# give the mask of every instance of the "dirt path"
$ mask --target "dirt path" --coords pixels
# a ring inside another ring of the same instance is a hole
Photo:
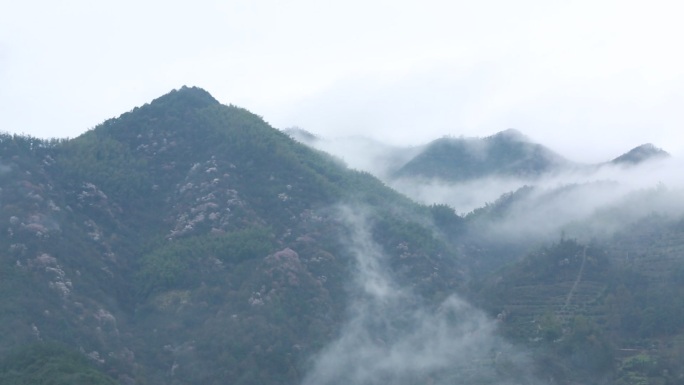
[[[569,305],[571,301],[576,289],[582,278],[584,268],[587,257],[586,253],[587,247],[585,246],[583,250],[583,257],[581,265],[577,276],[567,296],[564,304],[562,309],[564,312]]]

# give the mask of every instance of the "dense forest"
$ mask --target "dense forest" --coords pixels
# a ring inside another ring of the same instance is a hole
[[[469,140],[441,139],[380,180],[368,171],[349,169],[341,159],[299,142],[243,108],[221,105],[203,89],[184,87],[101,124],[75,139],[43,139],[7,134],[0,135],[0,249],[0,353],[1,384],[190,384],[312,384],[449,383],[492,384],[681,384],[684,355],[684,219],[679,190],[662,185],[604,199],[610,203],[561,225],[540,225],[539,208],[580,212],[576,198],[616,188],[612,182],[570,183],[559,186],[524,186],[462,216],[446,203],[419,203],[389,187],[393,178],[444,178],[453,181],[496,176],[535,178],[578,167],[511,130],[486,139],[491,157],[470,157]],[[665,156],[655,148],[647,147],[604,167],[632,166]],[[529,222],[546,231],[527,230]]]

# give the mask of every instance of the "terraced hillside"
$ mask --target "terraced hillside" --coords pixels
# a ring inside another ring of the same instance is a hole
[[[609,262],[605,252],[595,247],[584,246],[572,240],[564,240],[552,247],[544,249],[530,256],[509,270],[504,270],[504,275],[497,275],[491,279],[490,285],[484,294],[491,310],[496,311],[500,318],[519,338],[534,339],[544,333],[539,324],[540,316],[551,313],[561,321],[577,316],[586,316],[601,324],[605,313],[601,300],[608,286],[605,277],[609,269]]]
[[[619,233],[612,239],[600,243],[582,244],[574,240],[562,240],[533,254],[492,276],[481,291],[481,299],[492,314],[497,316],[506,334],[543,352],[555,361],[567,363],[554,369],[556,378],[564,378],[570,371],[580,371],[590,380],[614,365],[612,372],[614,383],[637,384],[639,378],[658,383],[677,383],[683,358],[684,308],[684,259],[682,253],[684,246],[684,235],[681,224],[661,217],[651,217]],[[641,366],[634,363],[639,360],[647,363]]]

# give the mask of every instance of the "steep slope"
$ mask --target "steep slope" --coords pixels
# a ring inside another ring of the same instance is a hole
[[[571,163],[543,146],[531,142],[516,130],[509,129],[489,137],[483,138],[445,138],[439,139],[427,145],[424,151],[412,159],[392,175],[396,178],[416,177],[425,178],[438,178],[448,181],[463,181],[491,176],[532,178],[568,167]]]
[[[123,383],[214,383],[228,381],[245,384],[299,383],[309,358],[337,333],[344,318],[349,277],[354,264],[347,238],[350,224],[339,219],[338,205],[347,205],[368,218],[373,239],[388,254],[387,268],[427,300],[439,299],[459,286],[461,274],[455,251],[432,233],[433,212],[399,195],[368,174],[348,170],[328,156],[300,144],[266,124],[261,118],[238,107],[221,105],[204,90],[186,87],[106,122],[74,140],[46,141],[20,137],[3,137],[0,222],[9,226],[0,238],[0,285],[9,299],[0,303],[0,355],[31,342],[55,341],[86,353],[93,363]]]

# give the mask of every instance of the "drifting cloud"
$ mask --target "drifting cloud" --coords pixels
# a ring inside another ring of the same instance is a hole
[[[452,207],[457,213],[464,215],[487,204],[495,201],[504,194],[514,191],[532,182],[513,178],[495,178],[489,177],[458,183],[451,183],[438,179],[425,180],[418,182],[414,179],[404,178],[391,182],[391,186],[402,193],[423,204],[446,204]]]
[[[312,368],[303,380],[303,385],[347,384],[352,385],[429,383],[436,384],[458,383],[517,384],[536,384],[529,371],[531,360],[496,335],[496,322],[455,295],[451,296],[436,306],[427,303],[409,289],[399,286],[391,277],[386,266],[386,257],[371,237],[363,213],[348,207],[340,208],[340,216],[350,229],[349,243],[356,260],[356,269],[348,322],[343,327],[338,338],[320,352],[313,360]]]
[[[684,215],[684,183],[678,176],[682,161],[675,159],[659,159],[631,167],[605,165],[596,169],[564,173],[526,184],[532,186],[504,196],[495,204],[499,212],[489,217],[485,216],[476,229],[495,239],[527,239],[546,240],[558,237],[561,233],[583,239],[597,239],[610,236],[648,215],[657,215],[674,220]],[[497,185],[495,181],[490,181],[496,189],[502,190],[510,186],[505,183]],[[458,191],[457,186],[452,186],[454,191]],[[423,193],[430,198],[430,192]]]
[[[562,159],[541,175],[528,177],[510,176],[506,170],[489,170],[488,175],[458,182],[453,182],[438,178],[426,178],[409,174],[393,179],[393,174],[428,146],[424,145],[412,147],[399,147],[362,137],[347,137],[336,139],[320,138],[306,142],[343,160],[350,167],[370,172],[401,193],[422,204],[447,204],[463,216],[487,206],[501,206],[502,200],[508,200],[505,209],[499,209],[496,218],[486,217],[478,222],[474,229],[483,237],[512,240],[526,237],[542,241],[556,238],[565,231],[566,235],[586,238],[608,236],[644,216],[651,214],[662,214],[673,218],[684,214],[684,194],[678,194],[684,187],[680,174],[684,161],[679,158],[658,156],[637,164],[608,162],[592,164],[582,164]],[[466,140],[469,150],[477,151],[483,140]],[[664,187],[670,192],[654,192]]]

